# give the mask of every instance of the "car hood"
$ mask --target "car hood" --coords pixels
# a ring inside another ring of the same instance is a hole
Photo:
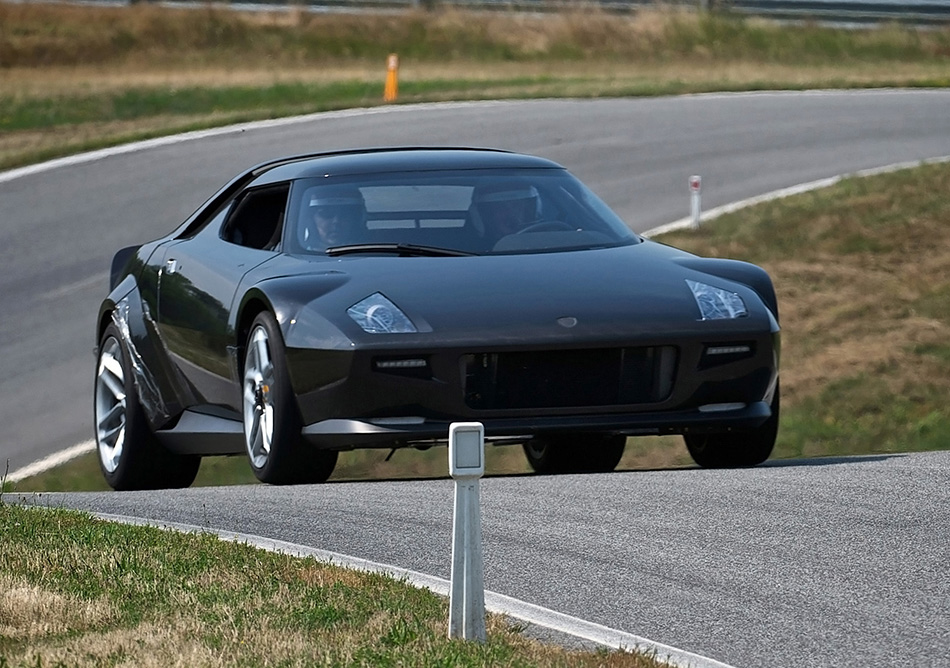
[[[560,344],[572,341],[640,341],[706,332],[760,331],[770,327],[768,314],[757,294],[747,286],[682,266],[676,260],[696,257],[658,244],[647,243],[616,248],[523,255],[454,257],[351,256],[313,262],[309,274],[293,276],[300,309],[287,317],[316,333],[325,319],[350,341],[368,345],[411,345],[410,339],[438,340],[438,345],[463,345],[474,341],[500,346],[525,342]],[[345,310],[373,293],[380,293],[400,308],[420,331],[416,334],[367,334],[346,314]],[[740,294],[750,315],[736,320],[703,321],[686,279],[706,283]],[[320,335],[307,345],[327,345],[326,336]]]

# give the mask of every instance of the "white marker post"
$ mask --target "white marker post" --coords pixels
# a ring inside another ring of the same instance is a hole
[[[689,185],[691,196],[691,227],[695,229],[700,226],[701,208],[701,177],[698,175],[693,175],[689,177]]]
[[[455,481],[455,489],[449,623],[449,637],[484,642],[486,638],[485,619],[484,587],[479,498],[479,480],[484,473],[484,426],[477,422],[460,422],[449,425],[449,472]]]

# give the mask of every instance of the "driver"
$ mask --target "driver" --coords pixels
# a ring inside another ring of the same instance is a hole
[[[305,195],[301,231],[301,242],[304,247],[310,249],[322,246],[331,247],[353,242],[359,235],[359,231],[365,230],[366,212],[365,201],[357,188],[340,186],[315,189]]]
[[[473,196],[473,204],[490,237],[492,233],[497,238],[517,233],[529,225],[540,220],[540,198],[537,190],[533,185],[516,183],[485,185],[478,189]]]

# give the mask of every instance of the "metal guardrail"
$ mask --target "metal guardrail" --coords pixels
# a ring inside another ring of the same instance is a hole
[[[789,21],[814,21],[827,24],[865,24],[896,22],[917,25],[950,25],[950,0],[655,0],[211,0],[211,4],[219,4],[241,10],[263,10],[295,7],[316,12],[401,10],[447,6],[469,9],[520,11],[541,13],[593,7],[615,12],[630,12],[653,7],[675,7],[763,17]],[[171,6],[186,6],[207,5],[209,0],[71,0],[79,4],[122,5],[151,2]],[[32,0],[15,0],[26,3]]]
[[[473,9],[525,11],[541,13],[594,6],[607,11],[628,12],[658,6],[705,10],[773,18],[779,20],[816,21],[822,23],[850,23],[854,24],[888,22],[899,22],[919,25],[932,24],[950,24],[950,0],[673,0],[302,0],[295,3],[291,0],[246,0],[243,4],[261,7],[296,4],[316,11],[348,8],[353,9],[401,9],[435,7],[442,5]]]
[[[864,23],[897,22],[920,24],[950,24],[950,1],[919,1],[893,2],[850,0],[729,0],[722,3],[730,11],[785,20],[813,20],[821,22],[845,22]]]

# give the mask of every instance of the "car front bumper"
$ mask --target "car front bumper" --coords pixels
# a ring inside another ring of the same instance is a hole
[[[620,434],[631,436],[700,433],[751,430],[763,424],[771,415],[769,404],[763,400],[749,404],[701,410],[697,409],[658,413],[487,419],[483,421],[486,439],[514,442],[545,434],[581,433]],[[309,444],[323,449],[346,450],[362,448],[385,448],[439,444],[447,441],[451,421],[443,420],[406,417],[371,419],[328,419],[308,425],[303,429],[303,437]]]

